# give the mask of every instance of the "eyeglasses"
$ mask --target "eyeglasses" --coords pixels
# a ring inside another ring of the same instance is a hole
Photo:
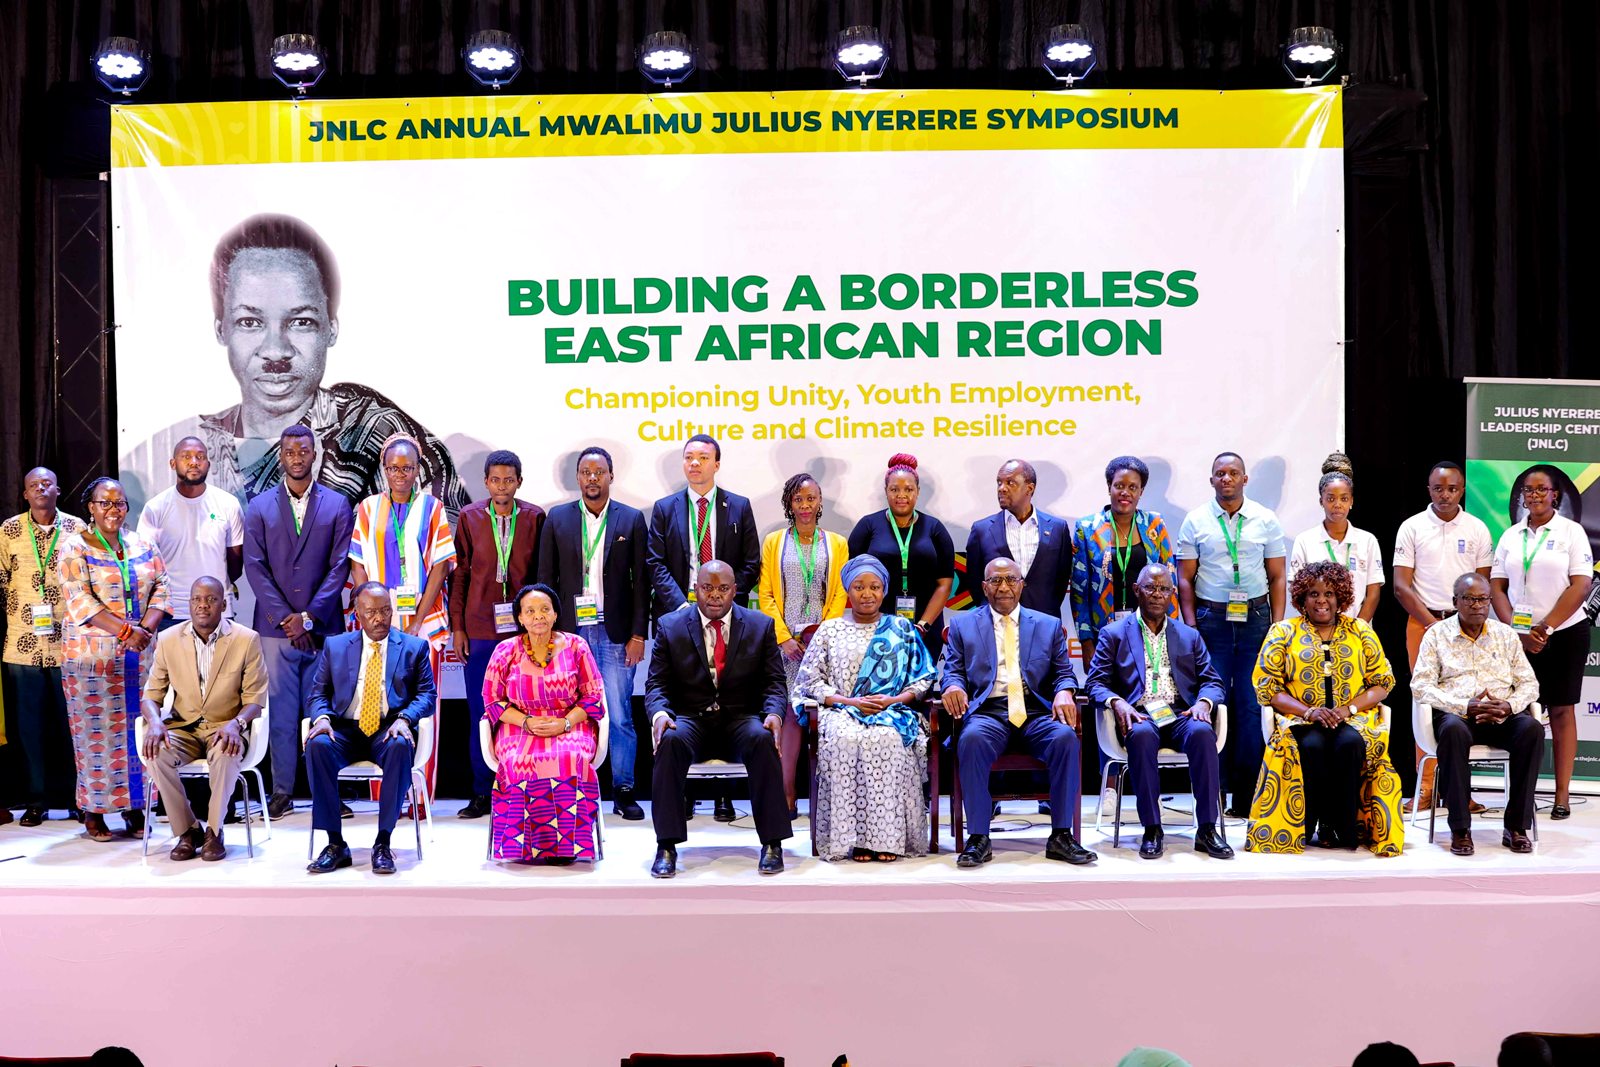
[[[90,506],[100,508],[104,510],[111,510],[126,511],[130,508],[127,500],[108,500],[106,501],[90,501]]]
[[[1491,601],[1491,597],[1487,595],[1461,595],[1456,598],[1459,603],[1464,605],[1483,606],[1488,605]]]
[[[1021,578],[1012,576],[998,576],[984,579],[982,584],[997,588],[1007,588],[1020,586],[1023,580]]]
[[[1546,496],[1552,494],[1555,490],[1551,487],[1544,487],[1524,486],[1521,491],[1523,496]]]
[[[403,466],[389,465],[384,468],[387,473],[404,476],[415,474],[420,470],[417,466]]]

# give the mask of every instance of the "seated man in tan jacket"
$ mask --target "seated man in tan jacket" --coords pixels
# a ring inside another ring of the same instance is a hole
[[[222,838],[223,813],[239,776],[239,764],[246,749],[247,725],[260,714],[268,691],[259,636],[253,630],[223,618],[227,596],[220,580],[208,576],[197,579],[192,587],[190,619],[159,634],[154,661],[143,695],[143,713],[146,729],[142,756],[164,802],[177,839],[170,855],[173,860],[222,860],[227,853]],[[198,825],[178,774],[178,768],[201,757],[209,761],[210,789],[207,829]],[[172,714],[163,721],[163,704],[170,689],[173,696]]]

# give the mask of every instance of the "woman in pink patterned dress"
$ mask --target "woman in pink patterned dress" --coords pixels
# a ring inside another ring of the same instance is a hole
[[[518,594],[514,605],[523,634],[499,643],[488,665],[483,690],[485,717],[495,731],[494,749],[498,765],[492,805],[492,846],[494,859],[566,865],[578,859],[595,860],[593,828],[601,795],[592,761],[596,753],[598,721],[606,714],[602,676],[586,641],[555,629],[557,593],[545,584],[525,586]]]

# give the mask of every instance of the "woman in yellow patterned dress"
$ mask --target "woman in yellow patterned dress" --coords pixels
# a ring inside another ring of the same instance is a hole
[[[1252,805],[1248,849],[1258,852],[1300,853],[1314,830],[1322,847],[1354,850],[1363,844],[1378,856],[1398,856],[1403,845],[1400,781],[1387,755],[1389,722],[1375,711],[1396,682],[1378,638],[1368,623],[1342,614],[1355,598],[1349,571],[1336,562],[1322,561],[1303,567],[1291,584],[1290,597],[1300,616],[1274,624],[1265,638],[1253,675],[1258,701],[1276,713]]]

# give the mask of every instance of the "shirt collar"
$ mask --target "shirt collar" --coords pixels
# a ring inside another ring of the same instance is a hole
[[[232,629],[232,623],[228,618],[224,617],[209,639],[202,640],[192,621],[188,620],[185,624],[188,628],[192,638],[197,642],[215,646],[220,638],[228,636]]]
[[[702,630],[710,629],[714,621],[720,621],[709,619],[697,604],[696,609],[696,613],[699,617]],[[725,624],[725,628],[731,617],[731,609],[729,614],[724,616],[721,621]]]
[[[364,650],[370,653],[371,649],[376,646],[388,644],[388,634],[381,641],[375,641],[368,636],[364,630],[361,631]]]
[[[1028,519],[1019,522],[1009,509],[1002,509],[1003,521],[1007,527],[1024,527],[1031,526],[1038,528],[1039,510],[1035,505]]]
[[[1246,522],[1252,517],[1253,502],[1247,497],[1243,497],[1240,510],[1234,514]],[[1210,508],[1214,516],[1225,518],[1230,522],[1235,521],[1233,517],[1229,517],[1214,496],[1209,502]]]
[[[1009,616],[998,609],[991,603],[990,606],[992,612],[996,618],[1014,617],[1020,619],[1021,604],[1019,599],[1018,605],[1014,606]]]
[[[1431,524],[1441,527],[1459,522],[1467,514],[1464,508],[1458,509],[1455,518],[1447,521],[1440,517],[1431,505],[1425,508],[1423,514]]]
[[[699,494],[691,486],[686,486],[687,497],[690,502],[694,503],[702,499],[707,499],[709,504],[709,499],[713,493],[715,493],[717,487],[714,484],[713,487],[704,494]]]

